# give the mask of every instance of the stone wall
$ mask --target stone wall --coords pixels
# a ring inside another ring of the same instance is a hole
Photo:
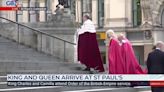
[[[42,51],[48,54],[52,55],[61,59],[65,59],[65,61],[72,61],[70,62],[74,61],[74,45],[60,40],[55,38],[44,35],[39,34],[38,37],[38,47],[39,51]],[[61,34],[57,36],[55,35],[53,36],[60,37],[62,39],[70,39],[66,41],[70,41],[72,39],[71,43],[72,41],[72,44],[74,39],[71,38],[73,38],[74,35],[67,35]]]
[[[0,35],[5,36],[3,37],[8,37],[10,39],[14,39],[12,40],[17,41],[17,36],[15,36],[19,33],[15,30],[17,30],[17,25],[16,24],[6,23],[0,23]]]
[[[5,37],[13,40],[30,47],[37,49],[37,50],[45,53],[48,54],[52,55],[58,58],[62,59],[66,61],[70,61],[73,62],[74,60],[74,45],[60,40],[61,39],[68,41],[73,43],[74,41],[74,36],[75,30],[71,29],[70,34],[67,30],[67,33],[62,32],[61,33],[59,27],[57,31],[54,29],[50,31],[41,30],[44,31],[46,33],[51,35],[52,36],[56,36],[57,38],[55,38],[42,34],[38,32],[36,32],[31,29],[21,26],[18,27],[18,25],[10,23],[1,23],[0,26],[1,27],[0,31],[0,35],[4,36]],[[18,30],[19,28],[19,32]]]

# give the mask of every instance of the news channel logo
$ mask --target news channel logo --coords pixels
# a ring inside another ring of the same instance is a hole
[[[19,3],[18,0],[6,0],[6,6],[15,7],[20,5],[20,1]]]

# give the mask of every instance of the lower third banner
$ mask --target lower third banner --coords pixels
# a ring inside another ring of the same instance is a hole
[[[28,81],[27,82],[25,81],[21,81],[23,82],[19,81],[18,82],[16,81],[11,81],[7,83],[9,87],[10,86],[123,86],[127,87],[134,86],[148,86],[148,82],[123,82],[107,81],[51,81],[53,82],[47,81],[48,82],[44,81],[30,81],[32,82]]]

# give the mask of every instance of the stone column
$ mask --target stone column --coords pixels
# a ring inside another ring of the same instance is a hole
[[[96,27],[97,27],[98,21],[98,0],[92,0],[92,11],[93,9],[92,14],[92,20]]]
[[[82,3],[81,0],[76,0],[76,10],[75,8],[76,12],[76,22],[77,22],[81,23],[82,21],[82,14],[81,10],[82,12],[81,3]]]
[[[104,0],[104,8],[105,12],[104,21],[105,22],[104,25],[105,27],[109,27],[109,23],[110,13],[110,0]]]
[[[28,12],[29,11],[23,11],[23,16],[22,14],[23,18],[23,22],[27,23],[29,21]],[[28,7],[28,0],[21,1],[23,2],[23,7]]]
[[[126,0],[127,4],[126,2],[126,8],[125,17],[127,18],[126,25],[128,27],[132,27],[133,26],[132,13],[132,0]]]
[[[39,13],[40,16],[39,16],[39,19],[41,22],[45,22],[46,19],[46,14],[45,14],[46,12],[45,11],[41,11]],[[39,5],[40,7],[45,7],[45,3],[47,0],[40,0],[40,4]],[[49,1],[49,0],[48,1]]]
[[[30,21],[31,23],[36,22],[37,22],[36,15],[36,11],[30,11]],[[36,0],[30,0],[30,6],[28,7],[35,7]]]

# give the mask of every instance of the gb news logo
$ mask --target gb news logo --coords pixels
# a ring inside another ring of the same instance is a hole
[[[12,7],[16,7],[20,5],[20,1],[19,3],[18,0],[6,0],[6,6]]]

